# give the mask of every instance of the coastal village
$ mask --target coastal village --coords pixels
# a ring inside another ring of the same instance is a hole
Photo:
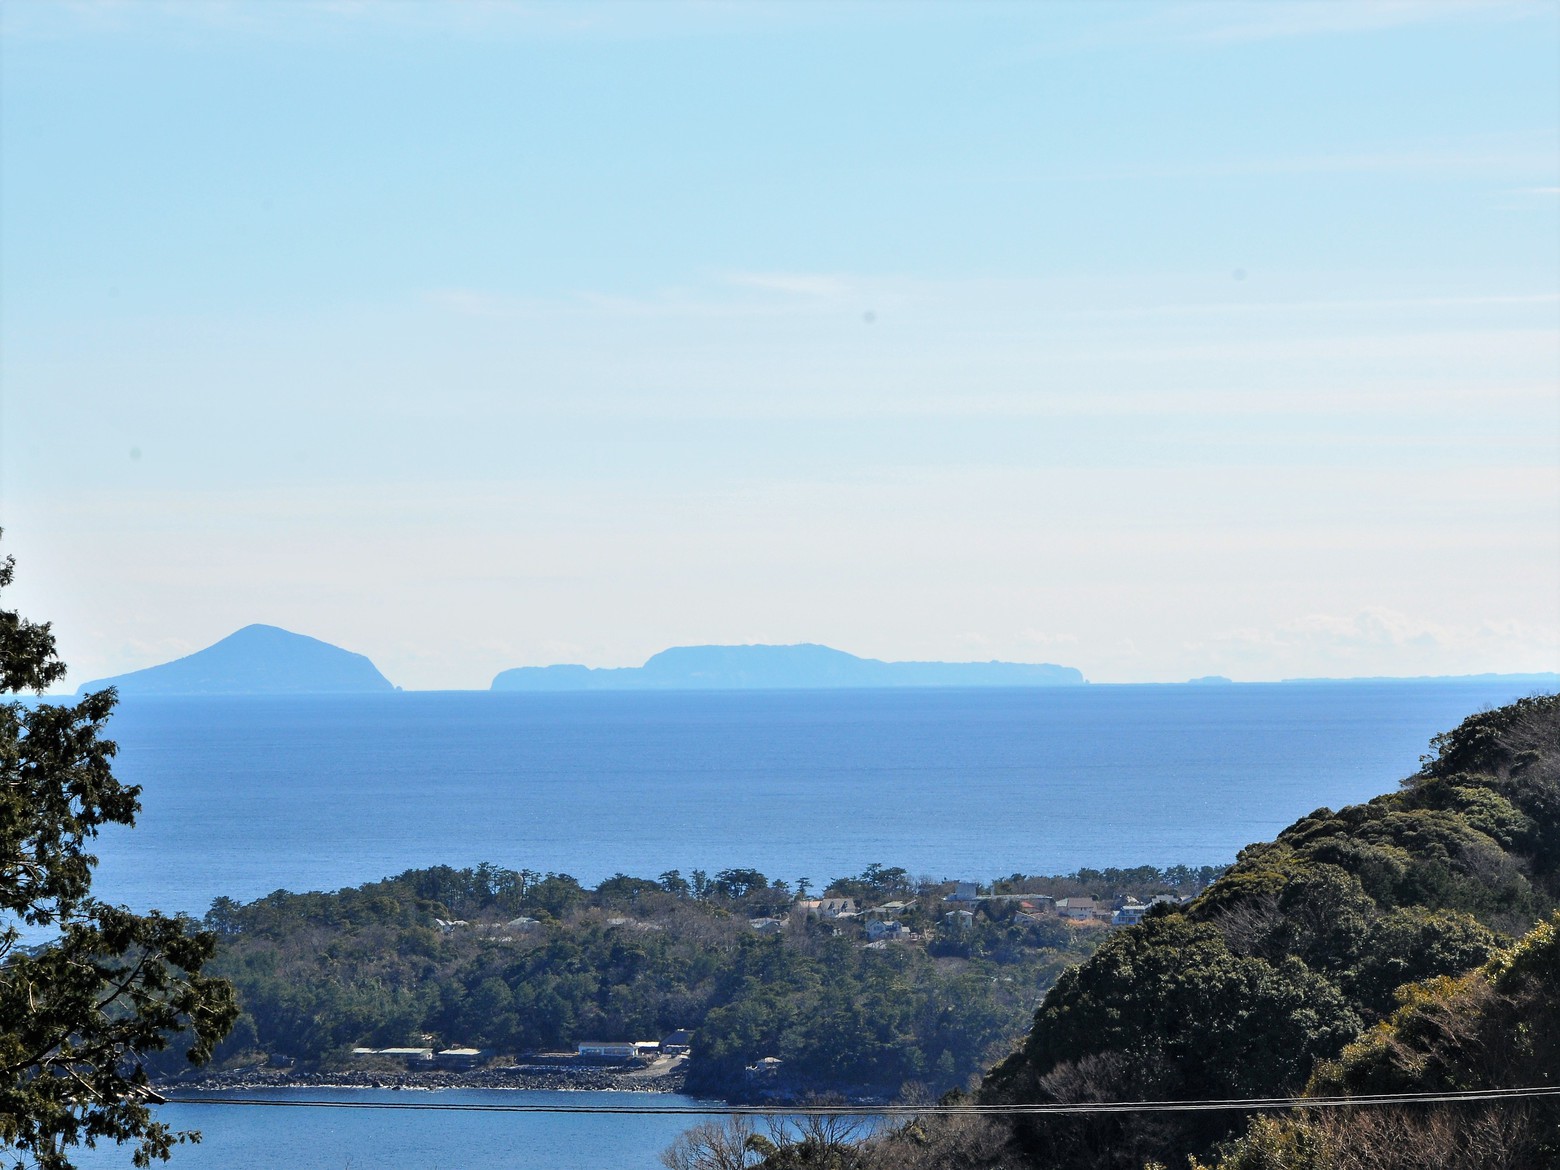
[[[747,928],[760,937],[810,931],[854,940],[862,950],[882,950],[893,946],[946,947],[973,933],[983,923],[1025,928],[1102,932],[1138,924],[1157,905],[1190,903],[1195,894],[1154,893],[1143,896],[1122,893],[1108,899],[1089,895],[1056,896],[1033,892],[998,892],[1004,883],[983,889],[975,880],[924,884],[900,897],[881,900],[852,896],[796,897],[785,914],[748,917]],[[418,1073],[468,1074],[480,1069],[567,1082],[576,1074],[613,1074],[613,1083],[642,1088],[677,1089],[694,1043],[695,1030],[680,1027],[658,1038],[581,1038],[568,1050],[518,1052],[508,1064],[503,1055],[480,1047],[427,1044],[385,1047],[356,1046],[349,1053],[355,1066]],[[434,924],[445,935],[474,934],[493,944],[513,943],[545,927],[541,919],[522,915],[497,923],[435,917]],[[783,1079],[784,1061],[773,1055],[761,1057],[744,1069],[751,1093],[762,1098]],[[660,931],[660,924],[616,914],[603,919],[605,927],[633,931]]]

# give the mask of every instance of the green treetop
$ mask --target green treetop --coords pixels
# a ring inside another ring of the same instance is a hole
[[[93,857],[85,848],[103,824],[133,825],[139,789],[119,783],[109,767],[116,748],[102,733],[116,698],[110,689],[69,704],[0,703],[0,1151],[12,1167],[69,1168],[73,1149],[105,1140],[132,1144],[136,1166],[167,1158],[174,1144],[199,1135],[175,1132],[152,1118],[145,1059],[184,1035],[190,1061],[203,1063],[238,1015],[231,986],[200,973],[213,952],[214,936],[194,931],[186,918],[134,914],[91,897]],[[0,690],[41,692],[64,676],[49,627],[0,609]],[[22,927],[53,936],[48,945],[23,946]],[[14,559],[0,561],[0,590],[12,582]]]

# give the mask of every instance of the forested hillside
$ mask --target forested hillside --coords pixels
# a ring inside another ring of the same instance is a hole
[[[1023,1046],[988,1075],[978,1097],[988,1103],[1214,1099],[1392,1089],[1557,1083],[1555,920],[1538,925],[1560,903],[1560,699],[1545,696],[1474,716],[1432,743],[1433,752],[1397,792],[1336,812],[1321,808],[1267,843],[1246,848],[1230,871],[1184,911],[1161,907],[1142,926],[1117,933],[1050,991]],[[1341,1170],[1358,1166],[1541,1166],[1557,1164],[1556,1108],[1542,1102],[1470,1113],[1421,1107],[1409,1116],[1357,1112],[1259,1124],[1224,1155],[1221,1170]],[[950,1166],[1031,1166],[1083,1170],[1186,1164],[1188,1156],[1217,1158],[1217,1143],[1240,1136],[1248,1119],[1237,1111],[1188,1114],[1115,1114],[1092,1118],[1029,1118],[986,1128],[973,1145],[963,1125],[885,1139],[897,1161]],[[950,1154],[954,1127],[974,1153]],[[1430,1158],[1431,1149],[1463,1151],[1448,1161]]]
[[[1442,977],[1404,989],[1403,1004],[1390,1018],[1347,1047],[1337,1061],[1324,1062],[1313,1075],[1308,1092],[1320,1096],[1416,1091],[1458,1091],[1539,1085],[1560,1086],[1560,916],[1547,919],[1515,947],[1462,977]],[[1466,1103],[1433,1109],[1421,1106],[1306,1113],[1278,1120],[1261,1119],[1218,1161],[1216,1170],[1373,1170],[1394,1166],[1439,1167],[1479,1170],[1560,1166],[1560,1101],[1551,1099]]]
[[[937,1093],[969,1083],[1022,1034],[1038,1002],[1060,973],[1086,956],[1110,929],[1102,923],[1071,924],[1054,913],[1021,914],[1025,894],[1197,892],[1218,870],[1100,870],[1046,879],[1013,874],[997,890],[1015,892],[948,919],[951,884],[912,883],[903,869],[875,865],[831,883],[826,893],[854,900],[860,912],[820,919],[799,893],[752,870],[612,878],[589,890],[569,876],[498,868],[419,870],[335,894],[280,892],[246,905],[219,898],[205,922],[221,939],[215,967],[237,987],[244,1014],[219,1056],[230,1066],[281,1059],[313,1071],[341,1069],[353,1046],[470,1045],[502,1062],[522,1053],[572,1048],[580,1040],[651,1040],[683,1027],[694,1031],[688,1087],[721,1096],[791,1096],[823,1091],[890,1098],[912,1083]],[[764,1057],[782,1062],[761,1082],[745,1074]],[[892,924],[893,941],[870,942],[874,921]]]

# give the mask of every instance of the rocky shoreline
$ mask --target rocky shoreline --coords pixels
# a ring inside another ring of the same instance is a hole
[[[463,1070],[340,1069],[310,1072],[287,1069],[253,1067],[220,1071],[204,1071],[176,1078],[157,1078],[152,1087],[165,1096],[175,1097],[185,1092],[212,1093],[334,1088],[420,1091],[460,1089],[583,1092],[605,1091],[675,1094],[686,1093],[685,1064],[680,1061],[666,1072],[596,1066],[516,1065]],[[700,1095],[732,1104],[781,1104],[806,1100],[815,1095],[800,1088],[789,1091],[776,1084],[761,1092]],[[834,1100],[857,1105],[885,1104],[894,1098],[891,1093],[855,1085],[827,1094]]]
[[[356,1070],[350,1069],[308,1073],[287,1069],[247,1069],[213,1072],[157,1081],[156,1089],[167,1096],[184,1091],[215,1092],[309,1088],[386,1089],[399,1090],[494,1089],[572,1091],[625,1091],[678,1094],[684,1090],[685,1075],[680,1068],[660,1076],[609,1068],[567,1068],[519,1065],[458,1071],[437,1070],[417,1071]]]

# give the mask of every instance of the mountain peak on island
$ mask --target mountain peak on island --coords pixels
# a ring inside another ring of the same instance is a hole
[[[387,692],[395,689],[368,658],[322,641],[270,625],[252,624],[197,652],[177,660],[114,677],[91,681],[79,687],[78,694],[113,686],[123,695],[176,695],[219,694],[235,695],[332,694]]]
[[[808,689],[932,687],[1021,687],[1083,685],[1086,681],[1076,668],[1053,665],[1000,662],[892,662],[863,658],[827,646],[807,643],[790,645],[709,645],[673,647],[655,654],[642,667],[590,668],[579,665],[524,667],[503,671],[494,678],[491,689],[498,691]]]

